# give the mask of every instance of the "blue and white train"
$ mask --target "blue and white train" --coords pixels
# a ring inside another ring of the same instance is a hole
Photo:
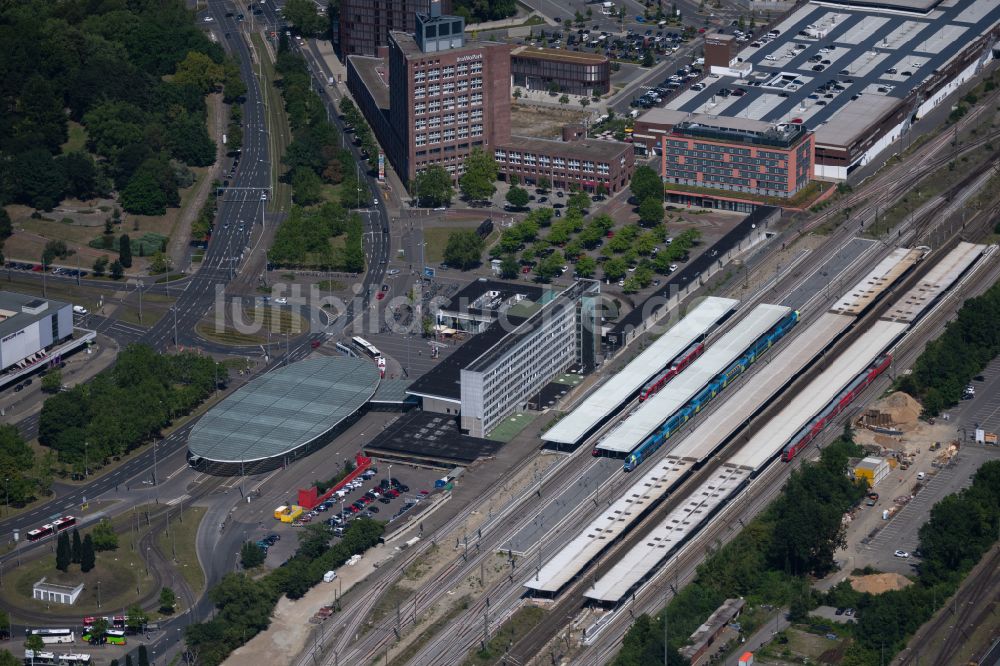
[[[675,433],[697,414],[730,383],[738,377],[763,354],[785,335],[799,320],[799,311],[793,311],[774,326],[769,333],[764,335],[724,371],[711,381],[695,396],[663,423],[656,432],[648,438],[627,457],[623,467],[624,471],[630,472],[656,451]]]

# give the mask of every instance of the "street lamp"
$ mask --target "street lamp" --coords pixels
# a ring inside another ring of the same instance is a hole
[[[137,286],[139,297],[139,310],[138,314],[140,325],[142,322],[142,289],[144,285],[141,280],[137,282]]]
[[[85,442],[85,477],[89,476],[89,459],[88,454],[89,442]]]
[[[9,483],[10,479],[9,478],[5,478],[6,498],[6,509],[9,514]]]

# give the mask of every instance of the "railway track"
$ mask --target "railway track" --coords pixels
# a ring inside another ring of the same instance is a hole
[[[896,357],[900,366],[910,366],[927,343],[954,313],[962,301],[980,294],[1000,277],[1000,264],[994,256],[990,264],[981,264],[978,270],[955,285],[929,313],[917,322],[896,346]],[[646,584],[635,593],[633,601],[634,613],[657,612],[669,597],[670,587],[679,587],[694,578],[697,564],[701,562],[701,551],[685,547],[674,562],[665,567]],[[604,665],[617,652],[621,640],[631,623],[631,613],[618,613],[602,632],[600,641],[586,647],[581,654],[575,656],[573,665],[590,666]],[[742,502],[753,502],[761,508],[773,499],[782,485],[782,473],[786,466],[772,464],[764,469],[751,485],[749,492],[756,490],[761,493],[760,499],[737,497],[730,505],[737,505]],[[703,534],[693,538],[700,544],[722,544],[733,531],[721,529],[720,523],[727,522],[717,520],[709,526]],[[891,379],[883,374],[869,389],[871,395],[876,395],[890,387]],[[855,417],[864,407],[864,402],[859,402],[837,419],[836,426]],[[817,446],[824,445],[837,437],[837,427],[829,427],[818,439]],[[807,456],[799,455],[788,465],[793,468],[801,463]],[[748,519],[757,513],[743,510],[743,514]],[[674,574],[675,580],[666,581],[667,574]],[[725,508],[720,516],[725,518]]]

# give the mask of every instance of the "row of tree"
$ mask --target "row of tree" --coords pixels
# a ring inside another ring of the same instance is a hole
[[[135,344],[123,349],[113,367],[99,373],[93,380],[47,398],[42,408],[39,425],[39,441],[57,453],[58,460],[79,473],[90,467],[99,467],[112,457],[121,455],[155,438],[173,419],[187,414],[205,399],[227,375],[226,369],[209,357],[188,352],[175,355],[161,355],[147,345]]]
[[[7,4],[0,11],[0,36],[6,47],[0,65],[0,183],[0,199],[49,210],[66,196],[87,198],[119,191],[125,210],[145,214],[162,214],[168,206],[177,205],[178,170],[184,165],[207,165],[213,163],[216,149],[207,132],[205,94],[223,88],[230,99],[243,95],[245,87],[234,64],[226,61],[223,50],[194,25],[193,16],[179,0],[139,0],[127,3],[52,3],[36,0]],[[63,153],[69,134],[69,121],[83,125],[87,150]]]
[[[337,545],[330,546],[331,532],[325,524],[311,524],[300,533],[297,553],[281,567],[260,578],[251,578],[244,574],[229,574],[208,593],[217,610],[212,620],[187,627],[186,639],[189,655],[194,657],[196,663],[212,666],[222,663],[231,652],[268,627],[275,604],[282,595],[297,600],[321,580],[324,573],[342,566],[352,555],[363,552],[377,543],[384,530],[384,523],[365,519],[354,520]]]
[[[823,575],[833,567],[832,553],[843,541],[843,514],[864,496],[866,485],[851,480],[847,475],[848,459],[862,452],[849,437],[844,437],[822,450],[819,463],[805,463],[791,474],[778,499],[746,526],[736,538],[712,554],[699,566],[695,580],[677,593],[665,610],[669,625],[670,664],[686,663],[675,651],[684,646],[688,638],[726,598],[740,596],[782,607],[808,597],[807,574]],[[637,666],[650,663],[662,663],[664,632],[662,612],[655,617],[640,616],[626,635],[622,649],[612,663],[616,666]],[[744,623],[743,632],[751,632],[754,628]]]
[[[898,379],[897,387],[919,399],[927,416],[934,416],[946,408],[957,404],[963,394],[964,388],[974,376],[980,373],[992,359],[1000,355],[1000,326],[996,325],[1000,317],[1000,283],[996,283],[981,296],[967,300],[959,311],[956,319],[948,324],[943,334],[928,344],[914,365],[912,373]]]
[[[61,532],[58,537],[56,551],[56,568],[65,573],[71,564],[80,564],[80,571],[84,573],[88,572],[96,566],[96,552],[93,537],[89,533],[81,540],[78,529],[74,528],[71,541],[69,532]]]

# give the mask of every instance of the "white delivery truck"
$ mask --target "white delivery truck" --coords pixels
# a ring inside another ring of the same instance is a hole
[[[602,13],[607,16],[609,16],[613,14],[615,10],[615,6],[613,2],[607,1],[602,2]]]

